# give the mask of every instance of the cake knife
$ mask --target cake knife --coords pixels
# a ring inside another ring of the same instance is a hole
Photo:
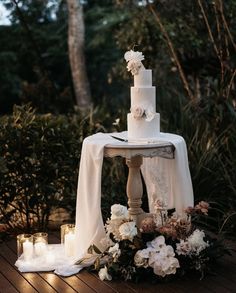
[[[124,142],[128,142],[128,139],[125,139],[111,135],[110,134],[111,137],[117,140]]]

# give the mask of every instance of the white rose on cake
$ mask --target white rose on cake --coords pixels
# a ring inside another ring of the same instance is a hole
[[[155,116],[155,112],[154,112],[153,108],[150,107],[146,109],[145,112],[145,119],[148,123],[149,122],[153,120]]]
[[[141,119],[144,115],[145,112],[143,108],[139,106],[134,106],[130,109],[132,116],[136,119]]]

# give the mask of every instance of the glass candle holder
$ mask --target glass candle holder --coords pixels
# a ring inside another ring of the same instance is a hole
[[[39,232],[34,234],[33,233],[34,245],[34,252],[36,256],[46,256],[48,243],[48,234],[43,232]]]
[[[21,234],[17,236],[17,251],[18,259],[22,254],[24,259],[24,260],[28,261],[32,259],[33,257],[34,250],[33,239],[33,235],[29,234]]]
[[[66,234],[71,231],[74,233],[75,231],[75,224],[64,224],[60,227],[61,229],[61,244],[64,244],[65,238],[65,234]]]
[[[75,255],[75,225],[73,224],[66,224],[61,226],[61,243],[64,244],[65,254],[67,257],[71,257]]]

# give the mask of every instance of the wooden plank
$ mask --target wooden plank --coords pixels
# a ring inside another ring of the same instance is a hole
[[[115,290],[114,290],[110,287],[104,282],[99,279],[99,280],[93,276],[94,275],[88,273],[88,272],[84,270],[75,276],[78,278],[83,281],[87,284],[94,290],[99,293],[102,292],[109,293],[120,292]]]
[[[53,273],[39,273],[40,276],[51,285],[54,289],[60,293],[63,292],[71,292],[69,293],[75,292],[79,292],[75,290],[70,286],[70,285],[63,281],[60,277]]]
[[[57,292],[45,281],[44,281],[38,273],[21,273],[24,278],[33,286],[36,287],[34,288],[40,292],[44,292],[51,293]],[[14,266],[14,264],[17,258],[16,254],[5,244],[7,243],[2,243],[4,244],[1,244],[0,254],[5,258],[7,262]],[[7,256],[6,258],[3,256]]]
[[[16,259],[16,239],[12,239],[11,241],[0,245],[0,253],[1,257],[8,265],[6,265],[5,271],[2,271],[0,262],[0,284],[6,284],[14,289],[8,292],[17,292],[18,289],[20,292],[35,292],[36,290],[40,292],[63,292],[64,290],[67,292],[79,292],[83,293],[98,292],[110,293],[111,292],[132,293],[136,292],[145,293],[167,293],[177,293],[188,292],[195,293],[202,292],[206,293],[208,292],[223,293],[236,292],[236,268],[235,264],[236,258],[236,253],[231,258],[227,256],[221,259],[216,268],[217,275],[208,276],[202,281],[199,280],[199,275],[195,274],[184,279],[162,284],[150,284],[146,282],[136,284],[128,282],[117,281],[107,282],[102,282],[96,274],[91,274],[84,270],[77,275],[66,278],[63,278],[52,273],[27,273],[21,274],[14,269],[13,265]],[[51,233],[49,238],[51,243],[60,243],[59,233],[55,234]],[[19,290],[19,283],[20,279],[24,283],[21,287],[27,284],[34,291]],[[44,288],[51,288],[55,288],[51,291]]]
[[[81,293],[88,293],[97,292],[94,290],[81,280],[75,276],[71,276],[71,277],[62,278],[64,281],[65,282],[72,287],[72,288]]]
[[[1,256],[0,257],[0,271],[13,285],[18,291],[23,292],[31,293],[35,293],[37,292],[34,287],[32,287],[22,275],[17,271]]]
[[[93,288],[94,285],[90,286],[90,284],[87,284],[87,282],[81,279],[74,276],[72,277],[66,278],[62,278],[52,273],[39,273],[39,276],[51,286],[57,290],[64,290],[66,285],[72,289],[73,291],[73,288],[78,288],[75,290],[79,290],[79,292],[97,292]],[[50,242],[55,244],[60,242],[59,238],[54,235],[56,234],[51,234],[50,237]],[[12,249],[14,251],[16,251],[16,246],[15,241],[11,240],[11,241],[7,243],[8,247]],[[15,260],[11,259],[10,260],[15,262]],[[29,276],[30,278],[30,275],[26,275],[26,277]],[[53,274],[56,277],[52,277]],[[46,275],[49,274],[50,276]]]
[[[81,283],[81,281],[88,285],[93,291],[98,292],[107,292],[105,293],[114,292],[119,292],[115,290],[114,290],[108,285],[104,282],[103,282],[99,279],[96,278],[86,271],[84,270],[82,271],[81,271],[75,276]],[[50,235],[50,239],[51,243],[60,243],[59,233],[53,233]],[[64,280],[66,280],[65,278]]]
[[[15,292],[17,293],[18,292],[12,284],[0,273],[0,293],[15,293]]]
[[[136,292],[136,290],[135,290],[129,286],[128,282],[119,281],[115,280],[115,281],[113,280],[111,281],[103,281],[105,284],[117,292],[132,293]],[[92,274],[96,279],[100,280],[97,274],[93,273]]]

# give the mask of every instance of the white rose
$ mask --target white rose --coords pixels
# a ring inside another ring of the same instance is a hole
[[[119,204],[115,204],[111,206],[111,220],[118,219],[128,219],[128,212],[127,207],[124,206]]]
[[[111,254],[112,254],[112,256],[115,262],[116,262],[121,254],[121,250],[119,249],[119,245],[117,242],[115,245],[109,248],[108,252]]]
[[[133,117],[133,118],[137,119],[141,119],[142,118],[144,114],[144,110],[143,108],[138,106],[135,106],[130,109],[131,111],[131,113]]]
[[[123,223],[119,228],[119,231],[122,238],[124,240],[128,239],[128,240],[132,241],[135,235],[136,237],[137,233],[137,228],[135,222],[125,222],[127,223]]]
[[[145,258],[144,259],[142,250],[138,250],[140,251],[137,251],[134,257],[134,262],[137,267],[142,267],[147,268],[148,266],[148,258]]]
[[[105,266],[104,268],[100,269],[98,273],[100,280],[104,281],[105,280],[111,281],[112,279],[111,275],[108,274],[107,267]]]
[[[129,61],[127,65],[127,70],[131,72],[133,76],[134,75],[138,75],[140,68],[141,70],[142,64],[140,61]]]

